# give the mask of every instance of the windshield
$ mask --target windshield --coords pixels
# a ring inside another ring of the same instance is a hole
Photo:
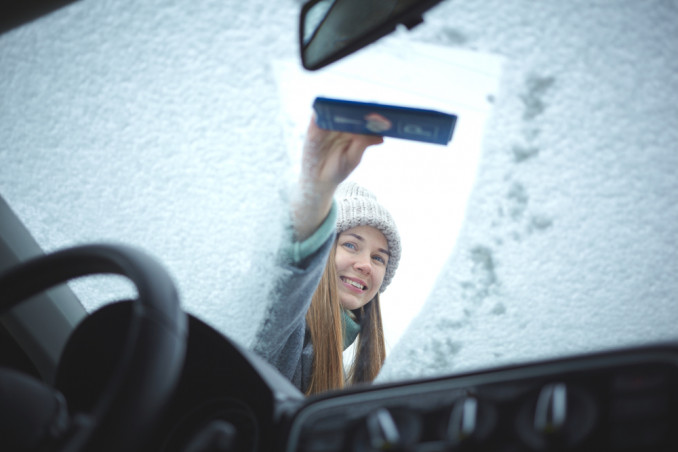
[[[341,84],[343,98],[378,102],[381,94],[357,89],[358,84],[391,89],[390,102],[459,113],[458,131],[449,147],[427,148],[387,139],[375,153],[374,169],[356,176],[403,217],[407,232],[403,239],[402,272],[382,300],[389,355],[379,380],[387,381],[677,338],[678,250],[677,168],[678,116],[678,11],[672,2],[653,0],[642,2],[444,2],[430,11],[419,28],[366,48],[355,55],[378,63],[359,82],[355,73],[340,73],[341,63],[322,70]],[[274,291],[275,257],[289,219],[289,193],[299,167],[299,124],[311,117],[310,98],[324,91],[289,96],[305,78],[284,68],[296,60],[297,0],[175,4],[154,0],[143,2],[81,2],[0,36],[0,192],[46,251],[91,242],[121,242],[142,248],[158,258],[175,278],[185,309],[247,347]],[[126,296],[127,288],[108,280],[74,285],[88,310]],[[420,58],[429,49],[461,67],[442,76]],[[483,72],[456,62],[481,60]],[[406,85],[427,92],[414,97]]]

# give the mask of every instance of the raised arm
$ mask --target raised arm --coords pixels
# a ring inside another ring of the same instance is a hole
[[[318,127],[313,116],[309,125],[303,152],[302,165],[298,191],[293,202],[293,223],[296,241],[302,241],[309,237],[320,225],[327,216],[331,208],[333,197],[337,186],[346,179],[361,161],[364,151],[368,146],[383,143],[383,138],[379,136],[353,134],[349,133],[324,130]]]

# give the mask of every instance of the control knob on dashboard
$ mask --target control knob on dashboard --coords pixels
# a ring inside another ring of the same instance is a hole
[[[363,427],[357,433],[355,439],[355,451],[402,451],[416,444],[420,437],[421,431],[421,422],[416,414],[405,409],[394,409],[380,408],[366,415]]]
[[[497,415],[496,411],[492,405],[486,402],[482,402],[476,397],[468,395],[455,402],[451,411],[448,423],[447,424],[445,437],[452,450],[460,450],[482,444],[490,435],[495,427]]]
[[[524,442],[534,450],[559,450],[575,448],[583,442],[592,431],[597,418],[597,409],[594,400],[586,393],[576,388],[559,382],[545,385],[538,393],[522,406],[518,414],[516,425],[519,435]]]

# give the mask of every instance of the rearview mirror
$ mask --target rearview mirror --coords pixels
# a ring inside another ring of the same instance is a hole
[[[442,0],[310,0],[301,8],[299,33],[301,58],[303,67],[309,70],[317,70],[360,49],[394,31],[400,23],[410,29],[423,21],[423,13]]]

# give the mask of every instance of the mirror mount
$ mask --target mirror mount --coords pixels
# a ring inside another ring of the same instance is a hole
[[[409,30],[411,30],[418,25],[422,24],[424,22],[423,17],[424,16],[417,16],[419,17],[414,17],[410,20],[402,24]]]
[[[311,0],[304,4],[301,10],[299,24],[299,42],[302,65],[306,70],[316,70],[326,66],[364,47],[393,32],[399,24],[410,30],[423,22],[423,13],[443,0]]]

